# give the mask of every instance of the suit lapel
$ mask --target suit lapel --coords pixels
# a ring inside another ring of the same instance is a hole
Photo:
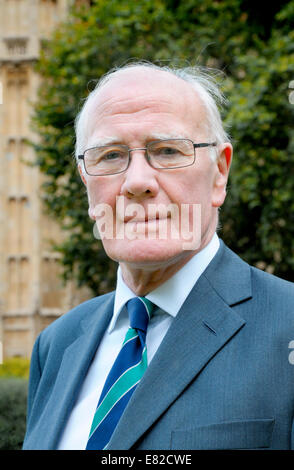
[[[114,296],[112,295],[97,311],[89,323],[82,319],[80,333],[74,342],[65,350],[57,378],[46,408],[44,412],[45,416],[40,422],[45,423],[46,429],[42,430],[38,429],[38,433],[42,435],[42,445],[44,445],[44,436],[47,436],[47,442],[45,442],[45,448],[52,449],[56,448],[57,443],[69,413],[73,406],[90,364],[110,320],[113,310],[113,302]],[[49,429],[53,429],[53,432],[48,432]]]
[[[130,449],[144,433],[176,399],[188,385],[201,371],[213,357],[243,326],[246,322],[229,306],[247,299],[251,297],[251,284],[249,267],[222,244],[218,254],[194,287],[171,326],[130,401],[113,435],[108,448],[113,449]]]

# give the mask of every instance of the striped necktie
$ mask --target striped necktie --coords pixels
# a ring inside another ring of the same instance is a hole
[[[130,322],[130,326],[127,332],[121,349],[117,357],[107,378],[98,403],[93,420],[87,444],[86,450],[97,450],[105,449],[122,414],[130,398],[143,375],[147,367],[147,351],[145,342],[148,323],[153,309],[153,304],[147,299],[143,297],[137,297],[127,301],[127,306]]]

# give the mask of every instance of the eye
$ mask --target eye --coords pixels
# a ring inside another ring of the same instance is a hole
[[[118,151],[112,151],[107,153],[101,156],[101,159],[108,160],[114,160],[122,157],[123,156],[122,152]]]
[[[98,158],[99,162],[111,162],[123,159],[125,159],[126,155],[126,152],[122,149],[109,149],[111,150],[106,150],[100,151],[99,157]]]
[[[179,151],[179,149],[175,147],[168,145],[170,146],[162,146],[155,148],[152,149],[152,153],[156,156],[160,156],[164,157],[166,156],[170,157],[171,156],[178,155]]]
[[[161,147],[163,148],[159,149],[161,154],[166,155],[170,155],[168,156],[179,153],[177,148],[169,147]]]

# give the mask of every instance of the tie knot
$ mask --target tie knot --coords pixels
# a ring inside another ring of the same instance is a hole
[[[127,302],[127,306],[130,322],[130,327],[138,330],[138,329],[146,333],[147,329],[148,323],[150,319],[154,306],[151,301],[150,301],[144,297],[135,297]]]

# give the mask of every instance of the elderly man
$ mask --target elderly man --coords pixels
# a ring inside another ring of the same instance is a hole
[[[77,120],[76,131],[77,137],[76,150],[79,172],[87,190],[90,217],[97,222],[106,253],[119,263],[116,291],[87,301],[53,323],[38,337],[32,354],[27,427],[24,449],[286,449],[293,448],[294,364],[289,358],[291,342],[294,338],[294,285],[249,266],[227,248],[217,235],[218,210],[224,202],[232,152],[232,147],[222,125],[216,102],[221,96],[213,80],[200,70],[174,70],[147,64],[133,64],[110,73],[102,79],[88,98]]]

